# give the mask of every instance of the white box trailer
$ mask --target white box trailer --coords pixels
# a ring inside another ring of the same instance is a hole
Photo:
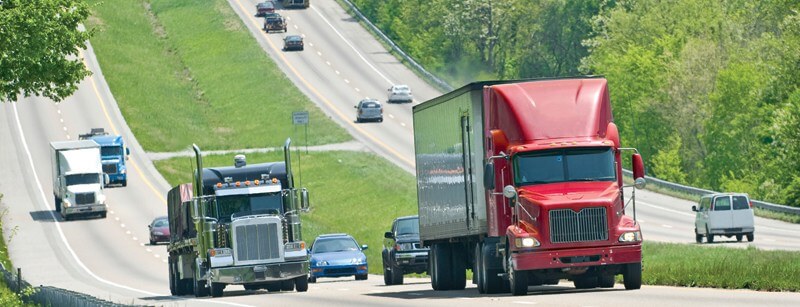
[[[51,142],[51,164],[55,209],[66,221],[76,215],[98,215],[104,219],[107,213],[106,200],[103,189],[109,178],[103,173],[101,160],[100,147],[97,143],[91,140],[81,140],[77,141],[65,141]]]

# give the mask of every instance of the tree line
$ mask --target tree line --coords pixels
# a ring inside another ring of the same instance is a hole
[[[726,0],[716,1],[694,0],[425,0],[352,0],[363,13],[400,46],[425,67],[456,86],[476,80],[571,76],[586,74],[603,75],[609,80],[615,120],[625,144],[639,148],[646,160],[648,174],[666,180],[719,191],[745,192],[758,199],[800,207],[800,0]]]

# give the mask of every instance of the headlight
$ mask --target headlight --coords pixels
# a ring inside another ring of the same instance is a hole
[[[526,237],[528,238],[516,238],[515,241],[515,246],[518,248],[528,248],[537,247],[541,245],[539,241],[534,238],[530,237]]]
[[[120,172],[122,174],[126,174],[126,169],[121,169]]]
[[[413,248],[413,243],[397,243],[395,246],[395,250],[400,251],[412,250]]]
[[[70,207],[71,205],[72,204],[68,201],[70,200],[64,199],[63,202],[63,207],[66,208]]]
[[[619,238],[619,242],[637,242],[642,241],[641,231],[635,231],[633,232],[626,232],[622,234]]]
[[[155,235],[161,236],[164,235],[163,232],[157,231],[153,232],[154,236]]]
[[[99,204],[104,204],[106,200],[106,198],[104,194],[101,194],[97,195],[97,200]]]
[[[361,264],[365,262],[365,259],[356,258],[352,258],[354,259],[351,259],[350,264]]]
[[[324,260],[319,260],[321,261],[317,261],[316,265],[319,266],[327,266],[328,264],[328,262]]]

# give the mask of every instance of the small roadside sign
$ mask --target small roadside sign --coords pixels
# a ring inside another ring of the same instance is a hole
[[[309,115],[308,111],[300,111],[298,112],[293,112],[292,115],[293,124],[296,125],[307,125],[309,121]]]

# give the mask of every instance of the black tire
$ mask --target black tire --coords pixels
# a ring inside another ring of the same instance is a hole
[[[599,284],[598,277],[594,276],[584,276],[580,277],[576,277],[573,281],[574,285],[576,289],[588,289],[597,288]]]
[[[193,277],[193,290],[195,297],[204,297],[209,295],[208,290],[206,287],[206,281],[202,280],[194,279]]]
[[[175,265],[172,259],[171,258],[173,257],[169,257],[168,264],[168,274],[170,290],[171,295],[175,296],[177,295],[181,295],[176,276],[175,275]]]
[[[512,260],[509,255],[507,262],[507,271],[511,294],[515,296],[527,295],[528,285],[528,271],[519,271],[514,269]]]
[[[107,217],[107,212],[103,212],[100,214],[100,218],[104,218],[103,219]]]
[[[377,121],[379,122],[383,122],[383,118],[381,118]]]
[[[483,260],[482,254],[482,243],[480,242],[476,244],[474,254],[473,278],[480,294],[485,294],[486,290],[485,277],[484,278],[485,271],[482,264]]]
[[[149,242],[150,245],[156,245],[156,242],[154,240],[150,239]]]
[[[281,282],[281,291],[294,291],[295,283],[296,282],[292,279],[290,280],[285,280]]]
[[[446,243],[435,243],[431,249],[431,259],[428,260],[431,262],[431,272],[433,289],[439,291],[450,290],[453,284],[452,279],[452,275],[449,271],[451,264],[450,265],[451,257],[451,252],[450,245]]]
[[[211,282],[210,287],[210,295],[213,297],[221,297],[223,296],[223,292],[226,285],[222,283]]]
[[[56,213],[59,213],[60,215],[61,207],[61,199],[57,198],[59,197],[54,195],[54,199],[55,209]]]
[[[641,288],[642,278],[641,280],[642,274],[642,266],[641,262],[637,263],[633,263],[627,264],[624,271],[623,276],[624,285],[626,290],[633,290]]]
[[[306,292],[308,289],[310,278],[307,277],[309,276],[302,276],[295,278],[294,282],[295,290],[298,292]]]
[[[738,234],[736,235],[735,235],[737,242],[741,242],[743,238],[743,235],[742,234]]]
[[[451,254],[451,264],[450,268],[452,285],[450,290],[461,290],[465,289],[466,285],[466,273],[467,265],[466,256],[465,250],[461,244],[450,244]]]
[[[394,285],[402,285],[404,282],[404,276],[402,268],[401,268],[390,263],[391,267],[391,283]]]
[[[388,267],[388,263],[387,265],[385,257],[384,255],[383,264],[383,269],[384,277],[383,275],[384,283],[387,286],[393,285],[392,280],[392,272]]]
[[[243,289],[247,290],[252,291],[260,289],[262,287],[259,285],[246,284],[242,286],[245,288]]]
[[[125,179],[121,181],[121,185],[122,187],[126,187],[127,185],[127,179]]]
[[[752,231],[751,233],[747,233],[746,236],[748,242],[753,242],[754,238],[754,234]]]
[[[697,229],[695,229],[696,243],[702,243],[703,236],[697,232]]]
[[[361,118],[357,117],[356,119],[356,123],[361,123],[362,122]]]
[[[714,241],[714,234],[713,236],[707,228],[706,230],[706,242],[709,243],[713,243]]]
[[[274,282],[272,283],[266,284],[264,287],[267,291],[272,292],[279,292],[281,289],[282,283],[280,282]]]
[[[604,288],[613,288],[615,284],[615,276],[612,274],[602,274],[597,277],[598,281],[599,287]]]
[[[484,244],[482,244],[482,253],[481,260],[482,270],[482,275],[485,285],[485,290],[487,294],[493,294],[509,292],[510,291],[508,281],[497,275],[503,272],[498,269],[489,269],[489,263],[493,260],[500,261],[494,257],[493,258],[494,252],[491,247]]]
[[[368,274],[358,274],[356,275],[355,276],[355,280],[359,280],[359,281],[363,280],[367,280],[368,278]]]

